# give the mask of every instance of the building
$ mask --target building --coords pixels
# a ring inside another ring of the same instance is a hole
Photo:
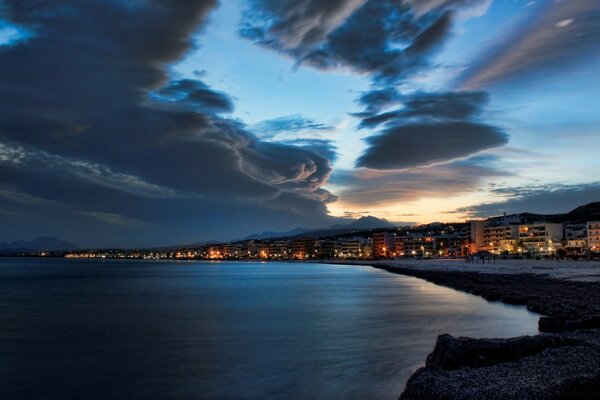
[[[519,225],[519,243],[527,252],[537,254],[550,254],[554,252],[563,245],[560,243],[562,242],[564,235],[563,225],[559,223],[534,223],[532,224]]]
[[[271,241],[269,247],[269,258],[274,259],[286,259],[290,257],[291,251],[288,241],[282,240]]]
[[[404,239],[404,251],[405,255],[409,256],[413,256],[426,257],[434,255],[436,248],[436,244],[435,237],[431,236],[422,236],[419,235],[415,236],[406,236]]]
[[[567,255],[580,255],[585,254],[588,245],[586,237],[583,239],[574,239],[566,240],[564,245],[564,249]]]
[[[587,222],[587,243],[589,251],[596,252],[600,251],[600,221]]]
[[[365,256],[363,249],[367,246],[371,244],[370,240],[360,237],[354,237],[352,238],[344,238],[339,240],[339,252],[336,256],[343,258],[364,258]]]
[[[443,256],[447,256],[460,257],[468,255],[470,247],[463,230],[458,232],[447,234],[441,234],[434,237],[435,249],[436,255]]]
[[[405,255],[404,242],[405,236],[402,236],[397,234],[394,239],[394,248],[395,256],[400,257]]]
[[[485,246],[484,234],[485,228],[489,226],[490,222],[486,220],[474,220],[470,222],[470,236],[469,240],[470,244],[470,252],[473,253],[477,252]]]
[[[213,245],[208,246],[208,258],[211,259],[218,259],[223,258],[223,245],[217,244]]]
[[[243,242],[241,246],[241,258],[256,259],[260,257],[260,250],[262,244],[260,240],[248,240]]]
[[[291,256],[295,259],[301,259],[314,258],[314,245],[315,243],[313,239],[307,238],[297,238],[292,240]]]
[[[241,256],[241,251],[242,247],[241,244],[235,243],[227,243],[222,246],[222,250],[223,258],[234,259],[240,258]]]
[[[336,241],[328,239],[324,239],[315,241],[315,252],[318,258],[323,259],[329,259],[334,258],[335,253],[334,253]]]
[[[384,258],[389,256],[394,253],[394,234],[390,232],[384,231],[374,232],[372,237],[373,249],[373,257],[378,258],[382,257]]]
[[[503,252],[507,252],[511,253],[516,251],[519,237],[519,225],[497,225],[495,226],[489,226],[484,228],[483,239],[483,245],[477,249],[479,250],[485,250],[495,254],[499,254]]]

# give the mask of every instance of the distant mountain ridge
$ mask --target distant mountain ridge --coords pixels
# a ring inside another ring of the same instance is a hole
[[[245,240],[250,240],[297,237],[300,236],[314,238],[331,235],[350,233],[356,231],[362,231],[376,229],[388,229],[395,228],[395,225],[385,219],[381,219],[373,216],[364,216],[348,224],[338,224],[334,225],[329,228],[319,229],[307,229],[299,227],[287,232],[281,232],[267,231],[265,232],[252,234],[246,237]]]
[[[592,221],[600,221],[600,202],[593,202],[578,207],[567,213],[555,214],[546,214],[526,213],[515,214],[524,218],[529,223],[539,222],[562,223],[573,223],[580,224]]]
[[[389,228],[393,228],[396,226],[388,221],[384,219],[379,218],[372,216],[366,216],[358,219],[349,224],[341,225],[334,225],[329,228],[333,230],[340,229],[346,229],[350,228],[359,229],[366,229]]]
[[[0,242],[0,250],[29,251],[36,251],[49,250],[53,251],[62,250],[74,250],[78,249],[78,246],[72,243],[50,236],[41,236],[30,241],[20,240],[12,242]]]

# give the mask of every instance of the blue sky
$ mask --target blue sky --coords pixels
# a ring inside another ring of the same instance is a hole
[[[112,0],[83,2],[41,1],[36,10],[24,5],[7,5],[0,16],[0,73],[3,77],[0,136],[0,222],[11,229],[0,231],[0,242],[51,234],[87,246],[142,246],[240,238],[254,232],[309,227],[324,227],[364,215],[375,215],[400,223],[464,220],[491,212],[564,212],[586,202],[599,200],[600,90],[600,5],[586,0],[555,1],[499,0],[305,0],[199,1],[194,4]]]

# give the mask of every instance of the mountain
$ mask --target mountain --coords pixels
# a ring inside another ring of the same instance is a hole
[[[600,202],[593,202],[578,207],[568,213],[556,214],[539,214],[526,212],[515,214],[521,217],[522,221],[525,223],[546,222],[555,223],[568,223],[583,224],[592,221],[600,221]],[[503,218],[499,216],[488,218],[488,220],[497,220]]]
[[[334,225],[328,229],[336,230],[339,229],[362,229],[369,230],[367,229],[388,228],[393,228],[396,226],[385,219],[381,219],[373,216],[366,216],[358,219],[349,224],[341,225]]]
[[[74,250],[78,249],[78,246],[54,237],[42,236],[30,241],[20,240],[10,243],[4,242],[0,242],[0,250],[49,250],[53,251],[62,250]]]
[[[245,240],[255,240],[272,238],[279,237],[287,237],[300,235],[315,230],[313,229],[307,229],[298,227],[290,231],[284,232],[271,231],[267,231],[260,233],[255,233],[250,235],[245,238]]]
[[[316,238],[375,229],[388,229],[393,228],[396,226],[384,219],[380,219],[372,216],[365,216],[367,217],[362,217],[348,224],[337,224],[325,229],[307,229],[298,227],[293,230],[285,232],[277,232],[269,231],[258,234],[252,234],[245,238],[245,240],[267,239],[280,238],[288,238],[301,236],[305,237]]]
[[[593,202],[582,206],[578,207],[566,214],[563,214],[563,221],[566,221],[576,223],[584,223],[592,221],[600,221],[600,202]]]

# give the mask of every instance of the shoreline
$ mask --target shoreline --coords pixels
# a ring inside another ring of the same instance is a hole
[[[541,315],[538,324],[540,335],[504,339],[488,339],[457,337],[441,333],[432,352],[428,356],[424,367],[418,369],[409,377],[400,400],[425,399],[586,399],[600,398],[600,282],[578,281],[554,278],[542,273],[493,273],[468,271],[419,269],[384,263],[371,263],[361,262],[355,264],[368,266],[389,272],[423,279],[436,284],[480,296],[489,301],[500,301],[506,304],[525,305],[528,309]]]

